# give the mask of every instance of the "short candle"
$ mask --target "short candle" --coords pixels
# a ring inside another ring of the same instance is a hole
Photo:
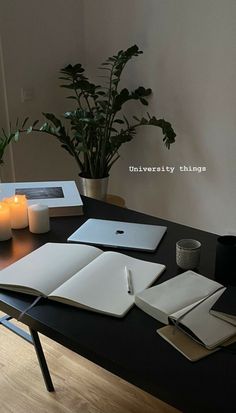
[[[49,207],[45,205],[35,204],[28,207],[29,227],[30,232],[38,234],[47,232],[50,230],[49,213]]]
[[[12,236],[11,227],[10,214],[10,210],[8,206],[4,202],[0,202],[0,241],[5,241],[11,238]]]
[[[27,203],[26,196],[24,195],[17,195],[10,198],[5,198],[4,201],[9,206],[10,210],[11,228],[14,229],[20,229],[24,228],[28,226],[28,218]]]

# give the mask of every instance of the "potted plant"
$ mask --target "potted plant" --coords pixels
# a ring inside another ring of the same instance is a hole
[[[60,70],[62,86],[71,92],[67,98],[75,102],[75,107],[65,113],[63,117],[70,126],[68,130],[57,116],[51,113],[42,113],[47,120],[42,126],[38,127],[38,120],[27,130],[28,134],[33,131],[43,132],[56,137],[63,148],[73,156],[78,165],[80,171],[79,175],[82,182],[82,192],[87,195],[100,198],[105,198],[104,181],[106,186],[111,167],[119,158],[119,149],[121,145],[132,140],[140,126],[156,126],[161,128],[165,145],[169,149],[171,144],[175,142],[175,133],[170,123],[162,119],[158,119],[154,116],[147,115],[140,118],[134,115],[132,121],[128,120],[122,110],[125,103],[131,100],[137,100],[144,105],[148,105],[147,97],[153,92],[141,86],[131,92],[127,88],[119,89],[120,82],[122,73],[128,61],[142,53],[136,45],[125,50],[121,50],[115,55],[108,58],[99,69],[103,71],[103,85],[93,84],[85,75],[85,71],[81,64],[69,65]]]
[[[1,168],[4,163],[4,157],[5,151],[10,143],[13,141],[18,141],[20,132],[17,128],[18,128],[18,121],[17,119],[16,126],[16,131],[13,132],[11,129],[11,124],[10,127],[10,131],[8,134],[2,127],[2,132],[0,135],[0,183],[2,179]]]

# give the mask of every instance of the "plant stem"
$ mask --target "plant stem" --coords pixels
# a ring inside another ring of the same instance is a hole
[[[74,78],[73,80],[74,90],[76,95],[78,104],[79,104],[80,109],[82,109],[81,102],[80,101],[80,97],[77,91],[77,87],[76,89]]]
[[[115,61],[112,66],[109,78],[109,89],[107,107],[106,111],[105,124],[104,133],[104,137],[102,141],[101,150],[100,169],[100,173],[102,173],[102,166],[104,163],[105,153],[107,140],[109,137],[110,133],[110,127],[109,116],[110,105],[112,94],[112,88],[113,72],[115,65]]]

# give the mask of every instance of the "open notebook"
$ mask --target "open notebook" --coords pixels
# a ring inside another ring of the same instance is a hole
[[[104,252],[96,247],[84,245],[56,243],[48,243],[13,264],[0,271],[0,288],[44,297],[70,305],[119,317],[124,316],[134,303],[134,295],[128,294],[125,266],[130,270],[135,294],[141,291],[152,284],[157,277],[164,271],[165,265],[140,260],[115,252]]]

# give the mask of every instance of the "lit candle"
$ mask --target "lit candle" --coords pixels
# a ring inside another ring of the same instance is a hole
[[[28,207],[29,228],[30,232],[35,233],[45,233],[49,231],[50,230],[49,213],[49,207],[45,205],[35,204]]]
[[[15,229],[19,229],[24,228],[28,226],[28,220],[27,201],[25,195],[18,195],[10,198],[6,198],[5,197],[4,202],[6,202],[10,209],[11,227],[11,228]]]
[[[10,239],[12,236],[11,228],[10,213],[9,207],[3,202],[0,202],[0,241],[4,241]]]

